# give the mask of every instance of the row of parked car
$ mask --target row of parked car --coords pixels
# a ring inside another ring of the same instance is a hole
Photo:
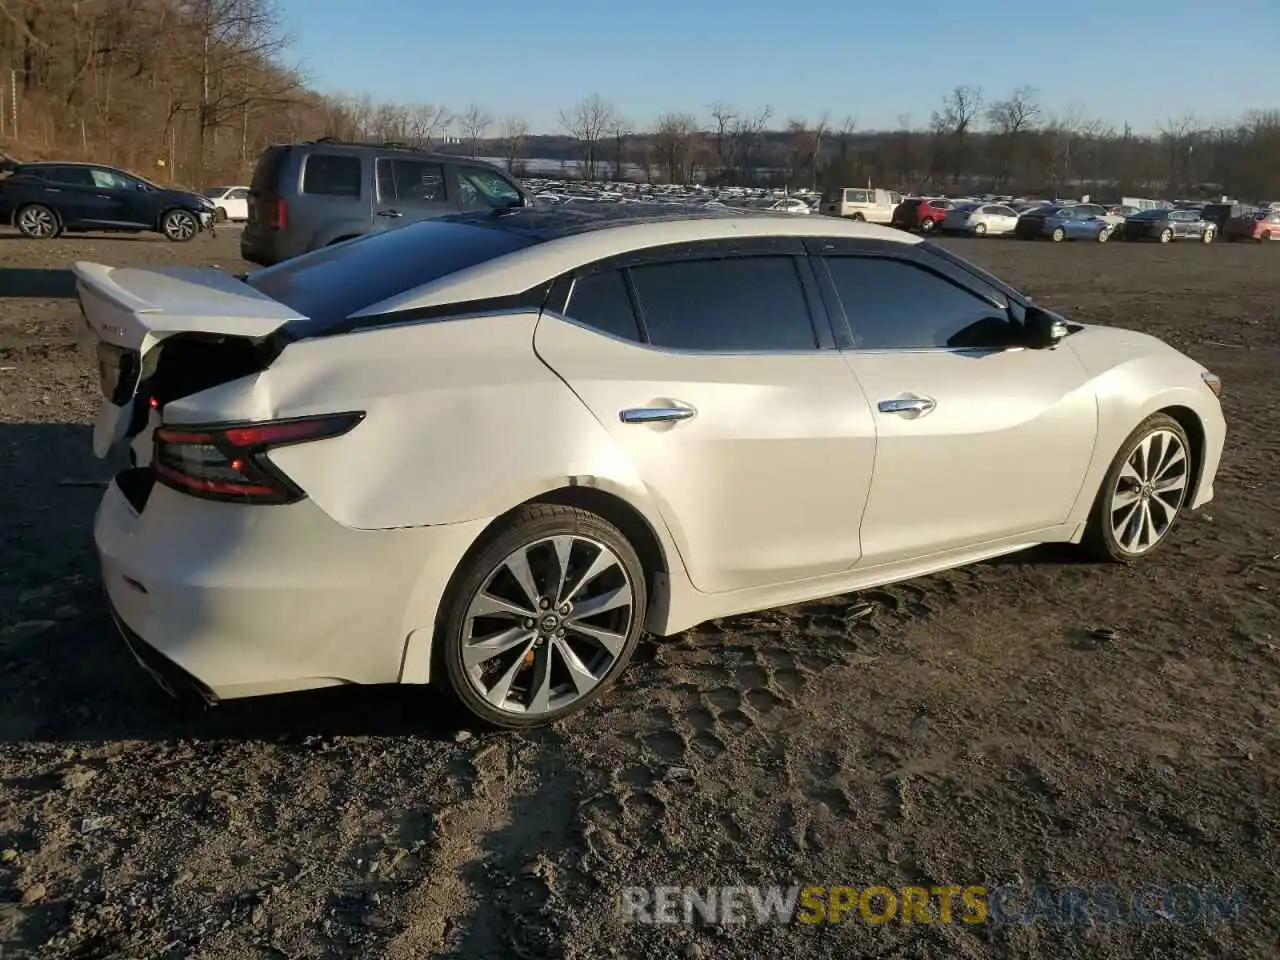
[[[158,231],[174,242],[186,241],[221,221],[243,221],[242,257],[266,266],[315,249],[424,218],[513,206],[643,202],[747,207],[803,215],[822,213],[920,231],[1103,242],[1113,239],[1169,241],[1188,239],[1211,242],[1215,239],[1267,241],[1280,238],[1280,204],[1258,210],[1228,203],[1178,206],[1144,209],[1134,205],[999,198],[918,197],[870,187],[788,195],[779,190],[614,184],[600,187],[519,180],[495,165],[467,157],[434,154],[399,144],[352,143],[329,139],[270,146],[259,159],[250,185],[216,186],[198,194],[162,186],[131,173],[101,164],[46,162],[8,165],[8,177],[0,182],[0,219],[32,238],[54,238],[65,230]]]
[[[889,223],[900,229],[985,236],[1010,236],[1028,240],[1044,238],[1057,242],[1083,240],[1106,242],[1117,238],[1131,241],[1150,240],[1166,243],[1189,239],[1211,244],[1215,239],[1263,241],[1280,238],[1280,207],[1254,208],[1231,203],[1140,208],[1132,205],[1085,203],[1069,201],[1034,201],[1000,202],[920,197],[908,197],[896,207]]]

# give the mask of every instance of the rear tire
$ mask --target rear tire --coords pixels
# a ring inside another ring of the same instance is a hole
[[[1103,561],[1131,563],[1149,556],[1162,546],[1184,507],[1194,478],[1192,474],[1192,449],[1185,431],[1177,421],[1165,414],[1154,414],[1139,424],[1123,442],[1104,478],[1095,500],[1081,545],[1088,554]]]
[[[1159,234],[1159,242],[1163,244],[1168,244],[1174,239],[1174,235],[1172,229],[1166,228]]]
[[[1058,243],[1063,242],[1066,238],[1066,230],[1062,227],[1057,227],[1052,231],[1051,238],[1053,242]]]
[[[63,226],[60,218],[53,209],[43,204],[33,203],[20,208],[16,213],[14,219],[15,226],[24,237],[31,239],[54,239],[62,233]]]
[[[987,227],[985,223],[980,222],[973,227],[973,234],[977,237],[984,237],[987,233]]]
[[[1111,229],[1108,227],[1104,227],[1099,230],[1096,238],[1099,243],[1104,243],[1108,242],[1111,236]]]
[[[852,216],[852,220],[859,223],[866,222],[864,214],[856,213]]]
[[[467,555],[446,592],[433,649],[436,675],[451,698],[482,726],[504,729],[528,729],[545,725],[584,709],[614,683],[629,661],[643,629],[647,607],[646,574],[633,546],[613,524],[593,513],[565,505],[531,504],[516,510]]]
[[[1270,240],[1272,236],[1270,231],[1264,231],[1259,238],[1259,242],[1266,242]]]

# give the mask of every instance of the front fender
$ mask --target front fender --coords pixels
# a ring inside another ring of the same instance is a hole
[[[1213,480],[1220,462],[1226,429],[1219,401],[1202,381],[1203,366],[1156,338],[1136,332],[1114,328],[1089,326],[1065,341],[1090,372],[1099,408],[1099,433],[1095,455],[1072,514],[1073,521],[1085,522],[1106,472],[1124,440],[1142,420],[1160,411],[1189,410],[1199,423],[1203,437],[1191,506],[1200,507],[1213,496]]]

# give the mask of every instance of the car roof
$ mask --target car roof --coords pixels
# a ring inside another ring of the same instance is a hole
[[[600,260],[650,248],[690,242],[774,237],[867,239],[909,245],[923,242],[918,236],[882,226],[829,217],[799,217],[760,210],[724,207],[710,209],[669,204],[599,204],[561,208],[518,208],[496,214],[468,214],[437,219],[427,223],[453,222],[516,233],[538,241],[523,249],[446,276],[360,311],[357,316],[405,311],[460,301],[517,295],[566,272]],[[410,231],[417,225],[411,224],[397,229]]]

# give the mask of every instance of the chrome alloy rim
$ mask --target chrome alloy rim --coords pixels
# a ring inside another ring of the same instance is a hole
[[[560,535],[536,540],[513,551],[490,572],[469,603],[464,620],[462,652],[464,670],[475,691],[499,711],[524,715],[541,715],[564,709],[591,692],[606,678],[624,649],[635,615],[634,586],[619,556],[598,540],[576,535]]]
[[[1183,503],[1187,489],[1189,460],[1182,440],[1171,431],[1162,429],[1148,434],[1131,452],[1120,473],[1110,503],[1110,521],[1114,538],[1128,554],[1139,555],[1151,550],[1167,533]]]

